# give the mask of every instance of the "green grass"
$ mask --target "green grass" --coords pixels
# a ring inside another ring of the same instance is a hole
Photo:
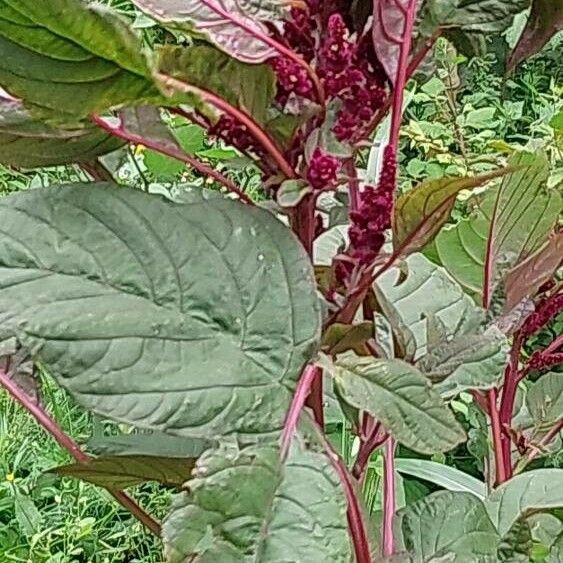
[[[61,478],[47,472],[54,467],[70,462],[70,458],[35,422],[27,413],[10,399],[5,392],[0,391],[0,563],[16,562],[49,563],[119,563],[128,562],[157,563],[163,560],[159,541],[144,531],[143,527],[116,504],[106,491],[70,478]],[[92,417],[73,404],[64,391],[56,388],[52,382],[45,380],[44,399],[46,407],[66,431],[82,444],[92,435],[95,426]],[[147,511],[160,518],[165,514],[170,494],[154,485],[146,485],[129,491]]]

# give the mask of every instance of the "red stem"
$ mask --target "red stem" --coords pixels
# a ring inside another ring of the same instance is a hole
[[[59,445],[69,452],[69,453],[79,464],[88,464],[91,460],[90,456],[83,452],[76,442],[62,430],[46,411],[22,390],[17,385],[4,370],[0,370],[0,383],[16,402],[17,402],[33,416],[41,427],[53,437]],[[127,494],[122,491],[108,489],[109,493],[126,509],[151,531],[159,537],[161,532],[160,525],[149,515],[132,499]]]
[[[539,444],[540,447],[532,446],[526,457],[522,459],[518,462],[514,468],[515,472],[518,472],[525,468],[542,450],[542,448],[548,445],[563,429],[563,418],[560,421],[556,423],[542,439]]]
[[[351,536],[354,547],[356,563],[371,563],[371,555],[367,532],[357,496],[353,484],[352,479],[344,463],[323,434],[319,432],[319,437],[330,460],[341,481],[348,504],[347,517]]]
[[[281,458],[285,459],[289,450],[291,442],[296,430],[299,418],[305,404],[307,398],[310,394],[316,380],[322,379],[322,368],[312,365],[307,365],[299,380],[290,408],[287,415],[281,439]]]
[[[384,462],[384,483],[383,492],[384,496],[383,519],[383,557],[390,557],[395,551],[393,528],[393,520],[396,509],[395,482],[395,469],[394,458],[396,445],[393,439],[389,437],[385,445]]]
[[[366,440],[362,442],[352,470],[352,474],[356,480],[361,481],[363,478],[370,458],[374,451],[382,445],[386,440],[388,436],[386,433],[380,436],[380,424],[376,423],[375,427],[371,431]]]
[[[507,473],[503,451],[501,425],[498,408],[497,407],[497,393],[496,389],[491,389],[488,393],[489,406],[494,452],[495,457],[496,479],[495,484],[498,486],[507,480]]]
[[[305,69],[313,84],[316,92],[317,100],[324,112],[326,104],[324,89],[317,74],[309,64],[292,50],[261,31],[248,25],[242,20],[233,16],[232,13],[222,9],[216,2],[210,2],[207,0],[201,0],[207,7],[224,18],[233,22],[239,27],[271,47],[280,54],[285,56],[300,66]]]
[[[231,181],[219,172],[191,157],[182,151],[171,146],[165,146],[156,141],[128,131],[121,124],[115,127],[110,124],[99,115],[93,114],[90,119],[101,128],[114,136],[125,140],[134,144],[141,144],[150,149],[185,163],[191,166],[203,174],[213,178],[223,185],[230,191],[236,194],[243,201],[248,204],[253,205],[252,200]]]
[[[291,166],[273,140],[253,118],[248,113],[244,112],[233,106],[222,98],[207,90],[194,86],[183,81],[167,75],[158,73],[157,76],[167,87],[185,93],[192,93],[198,96],[218,109],[230,115],[236,119],[246,127],[256,139],[271,156],[278,166],[281,171],[289,178],[296,178],[297,175]]]
[[[354,212],[358,210],[359,204],[359,181],[355,164],[353,156],[351,159],[346,162],[344,167],[349,179],[349,196],[350,200],[349,209],[350,212]]]

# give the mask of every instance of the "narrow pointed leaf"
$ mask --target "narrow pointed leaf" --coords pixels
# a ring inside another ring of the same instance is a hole
[[[86,117],[89,113],[102,111],[129,102],[157,97],[158,93],[150,78],[151,70],[139,37],[133,34],[123,20],[106,9],[78,0],[53,0],[38,3],[34,0],[0,0],[0,85],[43,116],[63,121]]]
[[[441,262],[460,284],[482,296],[483,306],[489,307],[494,290],[506,270],[516,266],[535,252],[544,244],[556,221],[561,208],[561,195],[556,189],[548,190],[546,183],[549,173],[549,164],[543,152],[535,154],[522,152],[514,154],[508,165],[515,170],[504,178],[499,188],[486,193],[480,204],[469,218],[461,221],[454,227],[444,230],[436,237],[436,246]]]
[[[194,477],[189,483],[189,492],[178,495],[164,524],[163,531],[167,563],[183,563],[190,560],[196,563],[258,561],[265,563],[285,561],[328,561],[342,563],[350,561],[351,555],[346,520],[346,501],[338,478],[327,457],[313,445],[307,445],[301,436],[294,438],[286,463],[281,462],[278,447],[269,444],[242,448],[228,444],[206,454],[199,460],[194,471]]]
[[[214,446],[214,442],[209,440],[191,437],[181,437],[158,432],[152,433],[137,433],[114,436],[94,437],[87,442],[88,450],[99,456],[157,456],[171,458],[197,458],[205,451]]]
[[[538,469],[514,477],[497,488],[486,500],[485,504],[490,517],[501,535],[506,534],[519,518],[527,515],[533,511],[563,507],[563,469]]]
[[[263,2],[257,0],[241,2],[237,0],[133,0],[134,4],[157,21],[173,29],[201,33],[221,49],[231,56],[248,63],[261,63],[276,55],[276,51],[261,38],[270,34],[264,21],[276,22],[285,14],[283,8],[289,3],[278,0]]]
[[[62,476],[78,478],[101,487],[119,490],[151,481],[155,481],[165,485],[180,487],[189,479],[196,460],[192,458],[164,457],[133,455],[125,456],[106,456],[94,459],[87,464],[73,464],[55,468],[50,471]]]
[[[526,298],[533,297],[540,286],[549,280],[563,262],[563,230],[552,234],[546,242],[534,253],[507,273],[505,284],[505,292],[506,296],[505,311],[511,311]]]
[[[403,534],[404,543],[411,556],[410,563],[417,563],[445,561],[449,563],[466,563],[470,561],[482,563],[497,563],[497,545],[500,539],[491,521],[481,500],[468,493],[441,491],[432,494],[399,511],[397,519]]]
[[[550,40],[554,35],[563,29],[563,2],[560,0],[533,0],[531,11],[524,29],[512,53],[508,62],[508,70],[515,68],[518,64],[539,52]]]
[[[79,162],[86,162],[117,149],[122,146],[123,142],[110,136],[90,123],[85,123],[79,128],[75,127],[67,129],[53,127],[32,118],[19,101],[0,98],[0,163],[14,167],[29,168],[58,165]]]
[[[0,250],[0,338],[15,336],[82,405],[103,415],[141,427],[187,436],[213,436],[235,432],[254,436],[281,430],[298,376],[318,346],[320,314],[312,270],[306,254],[289,230],[267,211],[246,206],[212,192],[188,191],[178,194],[178,202],[111,185],[93,184],[46,188],[12,195],[0,199],[0,222],[3,240]]]
[[[330,367],[330,371],[338,386],[341,397],[352,406],[363,410],[374,416],[397,441],[420,453],[433,453],[450,450],[464,440],[465,434],[452,413],[424,375],[414,367],[400,360],[383,360],[346,354]]]
[[[395,461],[396,470],[400,473],[410,475],[430,482],[452,492],[463,492],[470,493],[482,500],[486,497],[487,492],[487,488],[485,483],[459,470],[454,467],[428,460],[420,459],[397,458]]]
[[[394,211],[393,224],[393,244],[395,251],[405,255],[420,250],[430,243],[443,226],[449,219],[456,200],[457,195],[460,191],[474,188],[506,173],[505,169],[493,173],[475,177],[461,178],[443,178],[428,180],[420,184],[411,190],[401,195],[397,200]]]

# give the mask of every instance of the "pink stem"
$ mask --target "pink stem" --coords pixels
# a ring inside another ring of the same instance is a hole
[[[112,135],[135,144],[141,144],[150,149],[185,163],[189,165],[203,174],[213,178],[223,185],[230,191],[238,196],[243,201],[248,204],[253,205],[252,200],[231,181],[219,172],[191,157],[182,151],[171,146],[165,146],[156,141],[128,131],[121,125],[115,127],[110,124],[99,115],[93,114],[90,119],[100,127]]]
[[[496,479],[495,484],[498,486],[507,480],[507,474],[503,449],[501,423],[497,406],[497,393],[496,389],[491,389],[488,393],[489,407],[494,450],[496,471]]]
[[[232,116],[245,126],[270,155],[279,167],[282,172],[289,178],[296,178],[297,175],[273,140],[250,115],[233,106],[222,98],[211,92],[201,88],[196,87],[185,82],[167,75],[158,73],[157,76],[166,86],[177,91],[195,94],[218,109]]]
[[[362,442],[362,443],[352,470],[352,474],[356,480],[361,481],[363,478],[370,458],[374,451],[384,443],[387,440],[388,436],[385,432],[381,435],[379,431],[380,427],[379,423],[377,423],[366,440]]]
[[[408,75],[408,62],[411,46],[413,29],[416,15],[417,5],[417,0],[409,0],[406,13],[404,30],[400,50],[399,63],[393,92],[392,111],[392,118],[389,141],[395,155],[397,154],[399,139],[399,134],[402,117],[402,113],[404,97],[404,92]]]
[[[289,450],[290,445],[296,430],[300,415],[305,405],[306,400],[310,393],[316,379],[322,378],[322,369],[313,365],[307,365],[302,375],[299,380],[290,408],[287,415],[281,439],[281,458],[285,459]]]
[[[23,391],[16,384],[5,371],[0,370],[0,383],[12,397],[16,401],[33,416],[36,420],[56,441],[63,448],[80,464],[88,464],[91,460],[90,456],[83,452],[76,442],[61,429],[45,410]],[[125,508],[151,531],[159,537],[161,532],[160,525],[149,515],[132,499],[127,494],[122,491],[108,489],[109,493]]]
[[[396,443],[390,436],[385,444],[384,463],[384,485],[383,490],[384,496],[383,519],[383,556],[388,557],[392,555],[395,549],[393,527],[393,520],[396,509],[395,478],[395,466],[394,459]]]
[[[351,477],[346,466],[340,457],[335,451],[330,443],[323,434],[319,430],[319,437],[322,443],[332,465],[340,478],[348,504],[347,517],[355,553],[355,559],[357,563],[371,563],[371,556],[369,543],[366,529],[359,502],[355,491]]]
[[[280,54],[285,56],[300,66],[305,69],[315,88],[317,99],[324,112],[326,104],[325,96],[323,87],[317,74],[307,62],[292,50],[277,41],[268,35],[255,28],[250,26],[239,18],[233,16],[232,12],[225,10],[216,3],[208,0],[201,0],[207,7],[222,17],[233,22],[242,29],[271,47]]]
[[[559,335],[554,341],[543,350],[542,354],[548,355],[554,352],[563,346],[563,335]]]

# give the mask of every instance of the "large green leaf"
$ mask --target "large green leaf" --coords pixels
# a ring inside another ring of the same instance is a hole
[[[470,493],[483,500],[486,495],[486,484],[472,476],[461,471],[454,467],[428,460],[422,459],[417,459],[397,458],[395,461],[395,467],[398,472],[416,477],[433,483],[449,491],[466,492]]]
[[[533,546],[532,535],[529,523],[524,517],[517,521],[501,539],[498,548],[498,561],[509,563],[528,563],[532,560],[531,553]]]
[[[82,118],[91,113],[141,99],[149,99],[158,95],[150,78],[150,66],[145,56],[140,39],[131,32],[123,20],[107,10],[80,0],[51,0],[39,3],[34,0],[0,0],[0,85],[35,109],[51,117],[55,114],[60,120]]]
[[[107,456],[94,459],[87,464],[74,464],[58,467],[50,471],[62,476],[75,477],[99,486],[112,489],[121,489],[141,484],[150,481],[155,481],[165,485],[169,485],[179,487],[188,480],[195,465],[195,459],[174,457],[136,456],[129,455],[127,456]]]
[[[120,421],[173,434],[208,436],[238,432],[253,436],[280,430],[302,367],[310,359],[319,341],[320,313],[312,269],[304,250],[286,227],[267,211],[244,205],[215,193],[186,190],[178,195],[179,203],[133,190],[93,184],[49,188],[11,195],[0,200],[0,226],[3,242],[0,248],[0,337],[16,336],[83,406]]]
[[[403,533],[404,545],[411,555],[411,563],[419,563],[446,561],[450,563],[496,563],[497,547],[499,537],[491,521],[481,500],[469,493],[441,491],[432,494],[401,510],[397,515],[397,520]]]
[[[119,148],[123,142],[111,136],[89,123],[85,123],[81,128],[64,129],[52,127],[32,118],[19,101],[0,98],[0,163],[11,166],[29,168],[64,164],[77,162],[88,161]]]
[[[548,559],[548,563],[560,563],[563,559],[563,533],[561,533],[556,539],[552,545],[550,549],[549,557]]]
[[[554,35],[563,29],[563,2],[560,0],[532,0],[532,8],[525,27],[511,56],[508,63],[508,68],[512,69],[521,62],[539,52],[550,40]]]
[[[505,535],[521,516],[525,516],[533,511],[563,507],[563,469],[539,469],[518,475],[498,487],[485,501],[488,513],[501,535]]]
[[[241,62],[228,56],[219,50],[209,45],[197,45],[189,48],[181,47],[163,47],[158,54],[158,62],[159,72],[163,75],[173,77],[193,86],[204,89],[220,96],[234,106],[247,112],[259,123],[267,123],[267,110],[275,94],[275,74],[268,64],[253,65]]]
[[[549,163],[543,153],[534,154],[522,152],[512,156],[508,164],[515,169],[511,174],[505,176],[499,188],[488,192],[469,218],[461,221],[453,227],[444,229],[436,238],[436,246],[441,262],[460,284],[481,296],[484,306],[490,306],[492,294],[504,271],[520,263],[543,245],[553,227],[561,208],[561,195],[557,190],[547,190],[546,182],[549,172]]]
[[[444,327],[444,337],[450,337],[456,334],[465,321],[474,315],[476,308],[471,298],[464,293],[462,289],[448,274],[444,269],[431,262],[421,254],[413,254],[406,259],[403,266],[391,268],[376,279],[373,288],[379,304],[392,325],[394,331],[407,356],[417,359],[427,353],[427,318],[436,317]]]
[[[386,360],[369,357],[359,357],[349,353],[340,357],[334,365],[327,365],[338,386],[341,397],[348,403],[373,415],[397,441],[416,451],[423,453],[431,453],[450,450],[464,440],[465,434],[452,413],[422,373],[414,367],[400,360]]]
[[[237,0],[133,0],[134,4],[164,26],[177,30],[191,32],[198,31],[231,56],[249,63],[258,63],[263,62],[277,54],[275,50],[259,37],[269,35],[268,27],[261,22],[279,20],[283,15],[282,7],[290,3],[279,0],[270,0],[266,2],[255,0],[241,2]]]
[[[541,431],[545,431],[563,418],[563,378],[561,373],[548,373],[544,375],[530,387],[526,395],[526,403],[530,415],[537,430]]]
[[[351,557],[346,521],[346,502],[337,476],[326,456],[298,436],[291,447],[287,461],[282,464],[278,448],[271,445],[250,446],[240,449],[237,445],[227,444],[202,456],[195,467],[193,479],[189,482],[189,491],[177,496],[163,527],[167,563],[182,563],[188,561],[196,563],[228,563],[258,561],[262,563],[289,561],[309,562],[336,562],[347,563]]]

